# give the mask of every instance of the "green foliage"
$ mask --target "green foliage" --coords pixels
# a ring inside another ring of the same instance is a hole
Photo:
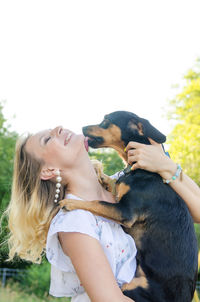
[[[4,117],[3,112],[3,106],[0,102],[0,171],[1,169],[0,178],[0,210],[2,211],[7,205],[10,195],[11,184],[12,176],[13,164],[14,150],[17,137],[17,133],[9,131],[9,124],[8,126],[7,121]]]
[[[46,302],[70,302],[70,298],[65,298],[67,297],[61,298],[56,298],[51,296],[40,298],[36,296],[32,293],[33,294],[27,294],[20,289],[18,284],[16,283],[11,285],[10,285],[0,289],[0,301],[3,302]]]
[[[169,153],[176,162],[180,163],[185,173],[189,175],[199,186],[200,184],[200,115],[200,59],[198,59],[194,68],[188,71],[184,78],[184,85],[181,90],[170,103],[171,108],[168,115],[169,119],[177,121],[177,123],[173,130],[169,136],[168,142],[170,145]],[[199,250],[200,248],[200,225],[195,225],[195,228],[198,242]]]
[[[49,296],[48,291],[49,293],[50,279],[50,265],[48,261],[44,258],[41,264],[32,264],[26,271],[23,278],[19,284],[18,283],[18,288],[24,293],[31,295],[32,295],[43,301],[49,301]],[[64,301],[69,301],[66,297]],[[63,299],[62,299],[58,301],[63,301]]]
[[[10,127],[7,122],[3,114],[3,105],[4,104],[0,103],[0,172],[1,170],[0,177],[0,219],[2,214],[5,210],[8,204],[10,199],[11,185],[12,180],[13,162],[15,145],[17,137],[17,133],[9,130]],[[4,266],[9,267],[15,267],[16,264],[13,266],[13,263],[4,263],[8,256],[8,250],[6,245],[0,245],[0,267]],[[8,231],[7,230],[7,223],[4,219],[2,222],[0,236],[0,242],[5,242]]]
[[[198,248],[200,251],[200,224],[195,224],[195,229],[198,243]]]
[[[104,169],[104,173],[108,175],[112,175],[117,172],[123,169],[124,168],[124,164],[122,160],[119,156],[117,152],[115,150],[106,148],[102,148],[97,150],[93,149],[92,150],[89,154],[91,159],[96,159],[102,162],[103,164]]]
[[[43,260],[42,264],[38,265],[39,264],[33,264],[27,269],[23,279],[19,286],[20,286],[23,291],[29,294],[33,294],[38,297],[43,298],[48,296],[48,293],[50,281],[50,264],[45,260]]]
[[[170,101],[171,109],[169,115],[169,119],[176,120],[177,123],[172,132],[169,136],[169,141],[170,147],[169,151],[173,159],[181,164],[185,172],[194,180],[200,185],[200,175],[199,171],[200,163],[200,59],[198,59],[196,65],[193,70],[189,70],[184,79],[184,86],[181,92],[176,95],[174,99]]]

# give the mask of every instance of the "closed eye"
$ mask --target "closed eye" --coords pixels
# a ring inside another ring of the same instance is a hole
[[[50,136],[44,139],[44,143],[47,144],[47,142],[52,138]]]

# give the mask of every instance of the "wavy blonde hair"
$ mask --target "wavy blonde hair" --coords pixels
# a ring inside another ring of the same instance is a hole
[[[55,195],[55,183],[50,180],[42,180],[40,177],[43,161],[37,159],[26,151],[25,145],[30,135],[25,138],[21,138],[17,141],[16,145],[14,165],[13,179],[11,199],[6,213],[8,216],[8,224],[10,232],[8,241],[9,249],[9,260],[12,260],[15,255],[16,255],[23,259],[36,263],[40,263],[45,249],[47,234],[52,218],[56,215],[60,208],[59,205],[54,203]],[[101,173],[103,173],[102,165],[99,161],[94,161],[94,166],[101,184],[102,182]],[[61,186],[60,199],[64,198],[66,187]]]

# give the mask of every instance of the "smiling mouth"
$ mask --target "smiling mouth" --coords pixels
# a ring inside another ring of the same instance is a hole
[[[64,142],[65,147],[69,142],[73,134],[71,133],[69,133],[65,139]]]

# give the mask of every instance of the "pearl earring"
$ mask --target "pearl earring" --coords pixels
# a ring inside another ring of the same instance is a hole
[[[57,175],[56,180],[57,184],[56,182],[56,191],[54,203],[57,203],[58,201],[60,190],[62,178],[60,175],[60,171],[58,169],[55,174]]]

